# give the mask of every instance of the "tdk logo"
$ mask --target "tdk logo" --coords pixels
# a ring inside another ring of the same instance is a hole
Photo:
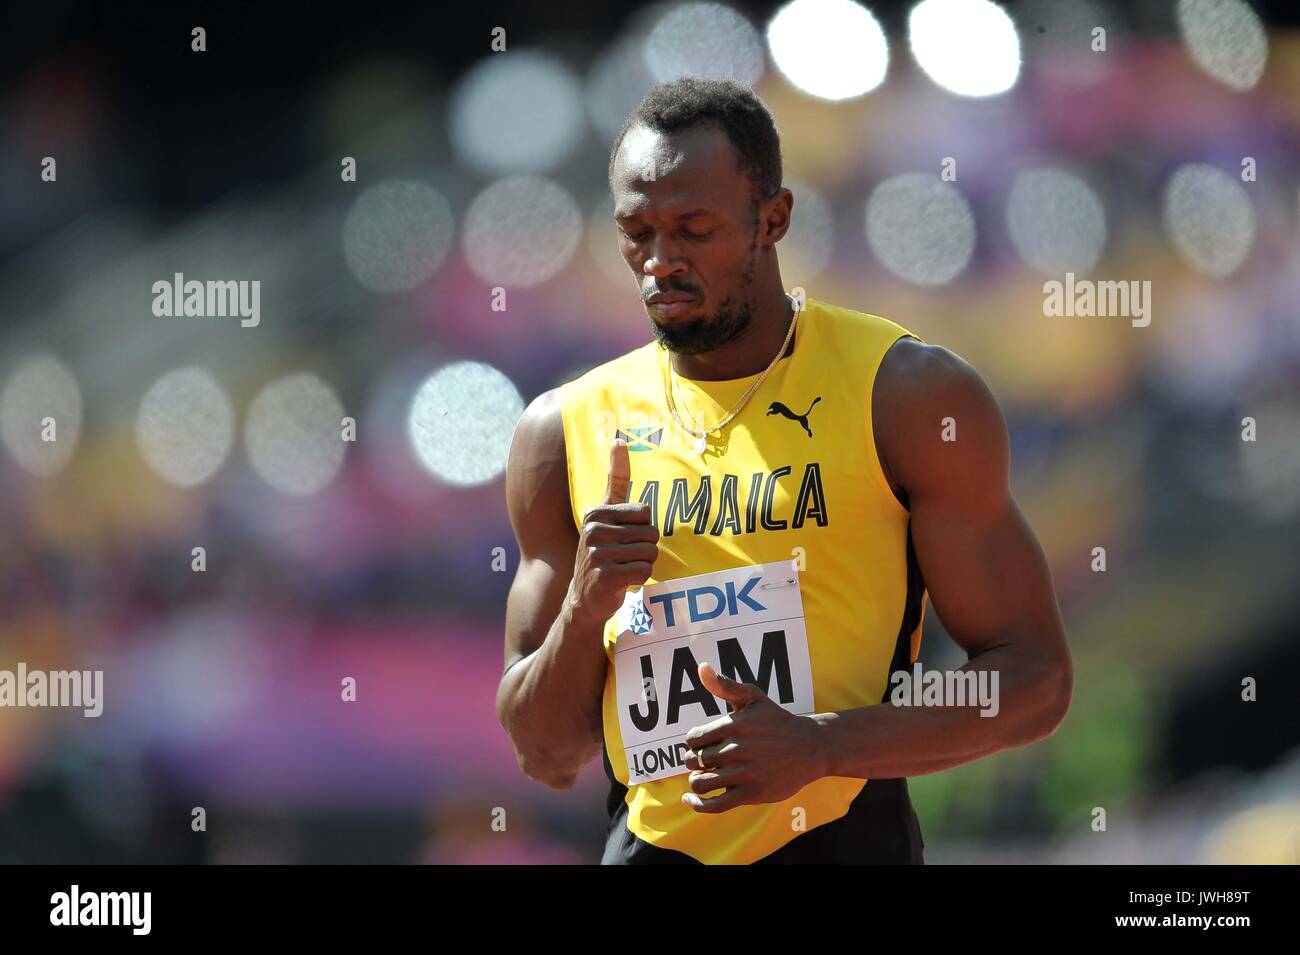
[[[674,601],[685,597],[691,623],[715,618],[725,612],[731,617],[738,613],[738,602],[742,602],[756,613],[767,609],[750,596],[750,592],[762,577],[758,575],[750,578],[738,592],[733,581],[726,581],[725,590],[712,586],[704,586],[656,595],[650,598],[650,602],[661,604],[667,627],[676,626],[674,608]],[[709,599],[715,602],[710,609],[706,609],[702,602]]]
[[[639,635],[647,633],[652,629],[652,619],[646,609],[642,600],[638,599],[632,609],[629,620],[630,629],[635,634]]]

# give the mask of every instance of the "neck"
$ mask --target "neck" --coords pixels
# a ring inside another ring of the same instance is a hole
[[[687,355],[671,353],[670,358],[675,373],[686,378],[705,381],[718,381],[742,378],[761,373],[770,365],[787,337],[793,316],[793,308],[777,277],[775,286],[760,296],[756,302],[750,324],[742,334],[719,348],[703,353]],[[795,345],[791,338],[790,349]]]

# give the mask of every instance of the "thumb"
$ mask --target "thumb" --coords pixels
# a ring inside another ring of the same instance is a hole
[[[706,661],[699,664],[698,672],[702,683],[713,695],[726,701],[738,710],[759,699],[767,699],[766,694],[755,686],[742,683],[720,674]]]
[[[609,476],[603,504],[613,504],[626,503],[630,481],[630,469],[629,456],[626,442],[620,438],[611,443]]]

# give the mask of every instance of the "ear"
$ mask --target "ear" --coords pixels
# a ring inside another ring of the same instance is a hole
[[[760,239],[766,243],[774,245],[786,235],[791,225],[793,194],[789,188],[781,187],[769,198],[761,201],[759,207],[760,231]]]

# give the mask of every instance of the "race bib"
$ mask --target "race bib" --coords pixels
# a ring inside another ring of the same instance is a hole
[[[698,663],[708,660],[719,674],[760,687],[774,701],[793,714],[814,712],[812,681],[798,573],[792,561],[785,560],[658,582],[629,592],[615,618],[619,629],[614,649],[618,714],[631,786],[688,772],[693,766],[683,764],[686,731],[730,713],[729,705],[706,690],[698,676]]]

